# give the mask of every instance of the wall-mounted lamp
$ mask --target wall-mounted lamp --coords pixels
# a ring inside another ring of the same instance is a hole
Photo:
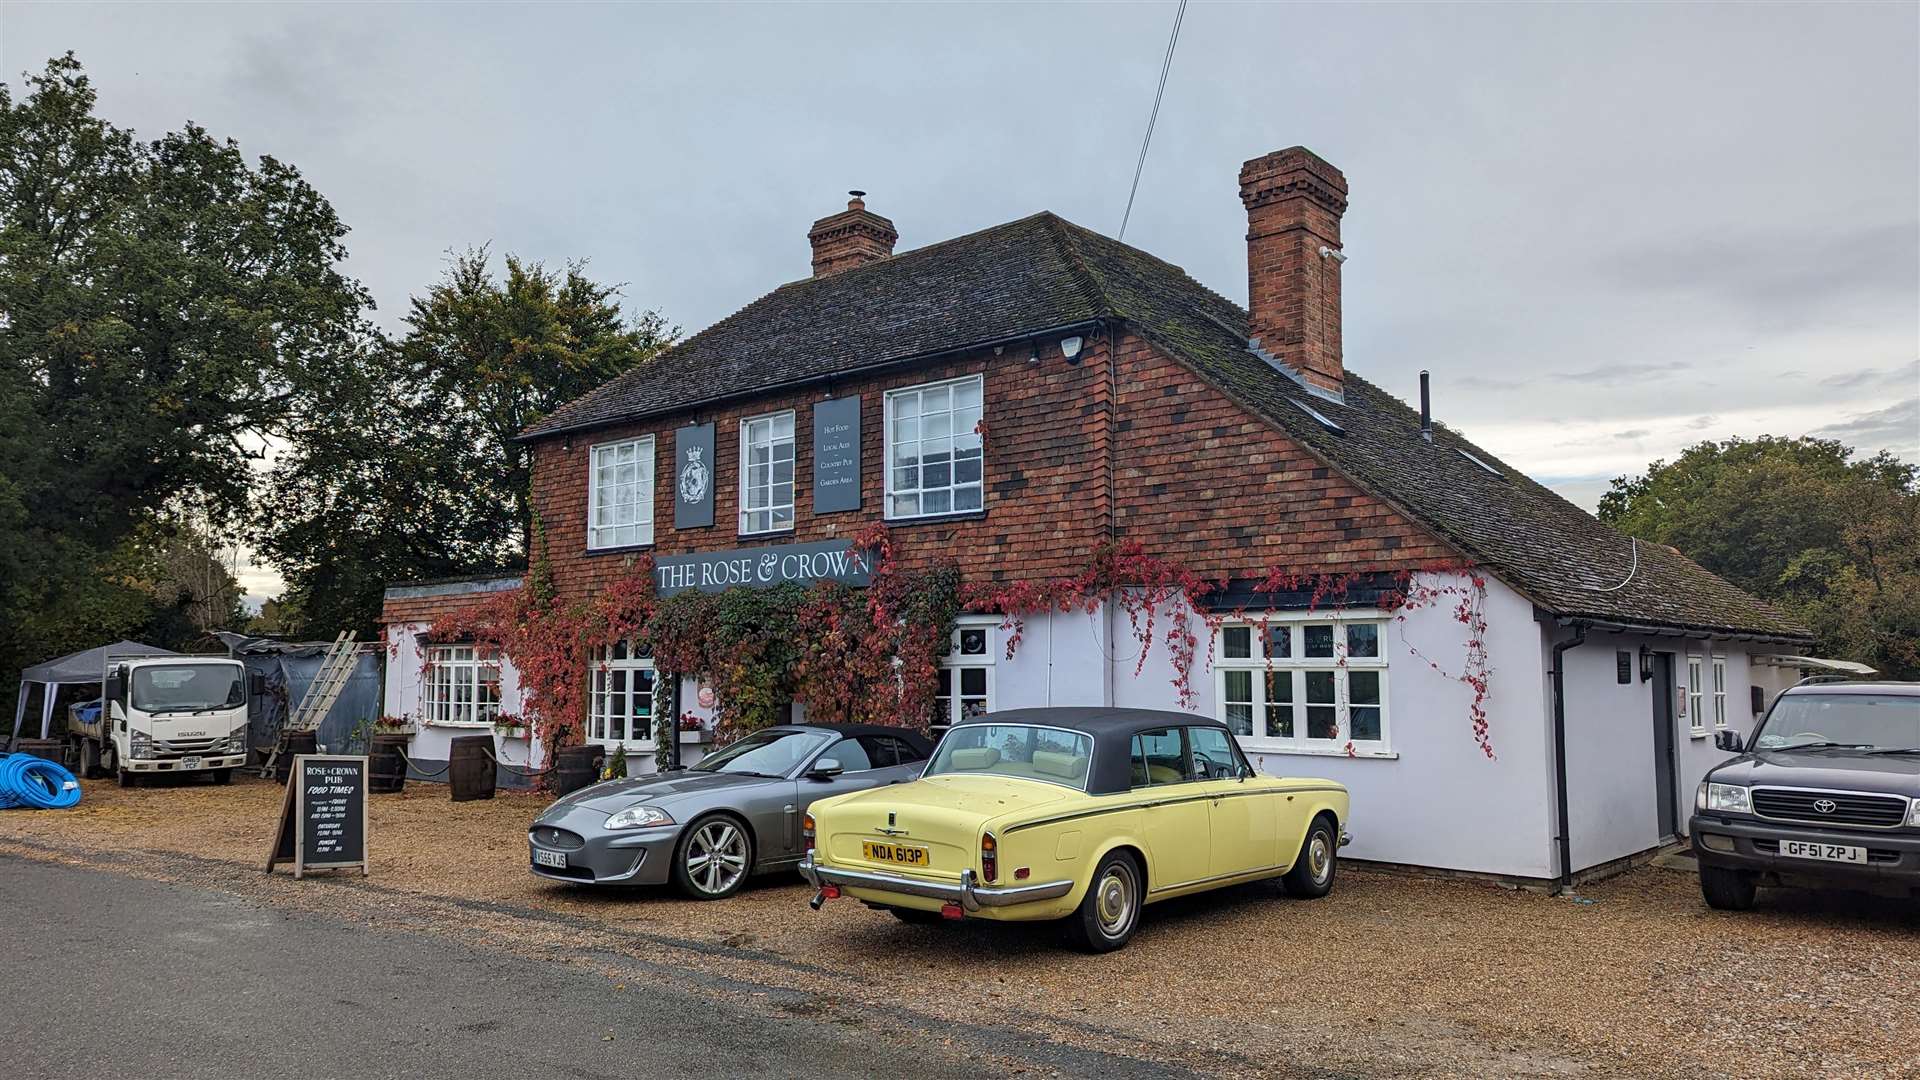
[[[573,440],[572,433],[570,432],[564,436],[563,443],[563,451],[570,452],[573,448]]]
[[[1062,354],[1069,364],[1077,364],[1083,345],[1083,339],[1077,335],[1063,339],[1060,343]]]
[[[1654,654],[1650,646],[1644,645],[1639,647],[1639,660],[1640,678],[1642,682],[1651,681],[1654,676]]]

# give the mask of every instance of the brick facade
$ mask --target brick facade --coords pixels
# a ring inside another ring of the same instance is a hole
[[[383,626],[417,623],[429,623],[446,616],[469,610],[482,604],[498,591],[497,585],[490,591],[474,588],[461,591],[450,591],[435,595],[389,595],[383,599],[381,622]],[[459,588],[449,585],[450,590]]]
[[[1025,344],[990,350],[834,385],[833,396],[861,395],[862,506],[859,511],[815,516],[811,502],[811,404],[828,395],[822,387],[543,440],[534,445],[533,497],[556,587],[564,597],[588,596],[622,573],[640,551],[670,554],[850,537],[883,517],[884,394],[892,389],[984,372],[985,511],[948,521],[889,523],[897,549],[908,567],[953,557],[969,580],[1031,579],[1075,574],[1108,537],[1138,540],[1151,552],[1213,577],[1257,577],[1275,565],[1310,573],[1409,568],[1459,556],[1384,504],[1354,487],[1280,432],[1138,337],[1089,339],[1077,365],[1067,363],[1055,342],[1046,342],[1035,364]],[[586,541],[590,450],[594,445],[651,434],[655,441],[654,546],[633,551],[588,552]],[[788,407],[796,412],[795,528],[791,533],[738,535],[739,425],[743,419]],[[716,423],[715,525],[674,530],[671,465],[674,429],[687,423]]]

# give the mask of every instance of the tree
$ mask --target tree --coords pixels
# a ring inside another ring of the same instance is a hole
[[[71,53],[25,79],[23,97],[0,83],[0,531],[0,686],[21,663],[145,625],[157,611],[108,581],[123,571],[124,544],[137,529],[164,519],[174,501],[190,494],[222,521],[245,505],[263,440],[284,433],[291,419],[314,408],[314,389],[328,385],[366,335],[367,293],[339,271],[346,231],[328,203],[291,167],[266,156],[250,163],[236,145],[192,124],[147,143],[95,116],[96,94]]]
[[[348,376],[326,388],[319,411],[292,432],[273,468],[255,520],[255,547],[289,581],[288,603],[302,634],[376,630],[383,589],[390,582],[444,577],[516,565],[525,558],[531,475],[530,454],[513,436],[546,413],[655,355],[674,334],[652,311],[629,319],[620,308],[617,288],[592,282],[578,263],[557,272],[507,256],[505,281],[494,278],[485,248],[456,255],[439,283],[412,302],[405,336],[398,344],[369,347]]]
[[[1672,462],[1655,461],[1644,475],[1616,478],[1598,507],[1601,520],[1641,538],[1675,547],[1709,569],[1798,616],[1814,630],[1823,654],[1869,663],[1891,677],[1920,677],[1920,470],[1884,451],[1855,461],[1855,450],[1831,439],[1763,437],[1693,445]]]

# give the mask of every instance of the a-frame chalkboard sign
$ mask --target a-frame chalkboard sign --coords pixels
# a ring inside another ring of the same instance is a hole
[[[294,759],[274,840],[264,868],[269,873],[280,863],[292,863],[296,879],[308,870],[360,867],[364,876],[368,871],[368,758],[364,756],[330,755],[298,755]]]

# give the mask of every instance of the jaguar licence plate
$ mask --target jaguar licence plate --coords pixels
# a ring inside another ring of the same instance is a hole
[[[567,856],[561,852],[544,851],[536,848],[532,850],[532,861],[537,865],[565,869],[568,865]]]
[[[930,865],[930,858],[928,850],[921,847],[881,842],[862,842],[863,856],[867,861],[914,867],[926,867]]]
[[[1781,856],[1817,860],[1863,864],[1868,863],[1867,850],[1863,847],[1787,840],[1778,842]]]

